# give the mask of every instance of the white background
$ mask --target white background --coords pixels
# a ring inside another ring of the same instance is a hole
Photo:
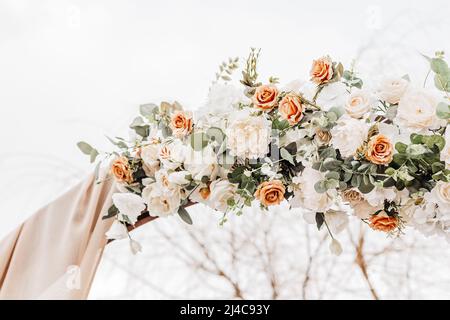
[[[448,1],[265,1],[162,1],[112,0],[82,1],[50,0],[33,1],[15,0],[0,0],[0,219],[0,237],[4,235],[30,214],[78,181],[93,168],[75,146],[77,141],[86,140],[103,150],[109,147],[104,136],[126,134],[128,125],[142,103],[177,99],[187,108],[196,109],[203,104],[218,64],[230,56],[239,56],[243,61],[250,47],[261,47],[260,72],[262,77],[277,76],[284,82],[299,78],[307,79],[311,60],[327,53],[348,66],[353,58],[363,78],[376,80],[383,74],[409,75],[420,86],[427,72],[427,65],[420,53],[431,55],[437,50],[449,51],[450,11]],[[108,249],[92,291],[92,298],[119,297],[163,298],[176,297],[182,291],[184,297],[230,297],[229,293],[215,294],[202,283],[192,279],[195,269],[190,271],[176,259],[173,247],[164,244],[156,229],[179,230],[180,235],[188,232],[175,220],[170,219],[153,226],[144,227],[136,236],[147,250],[143,256],[130,257],[125,244],[115,244]],[[426,251],[435,267],[445,274],[448,268],[449,246],[417,235],[419,240],[431,245]],[[216,228],[217,218],[201,208],[192,210],[194,217],[202,223],[209,223],[220,241],[222,229]],[[370,298],[366,291],[352,288],[339,290],[336,283],[328,297]],[[414,297],[441,297],[446,288],[433,287]],[[408,297],[383,284],[378,284],[386,298]],[[260,218],[251,213],[238,222],[231,222],[227,230]],[[304,270],[306,260],[301,250],[292,265]],[[431,288],[432,281],[442,284],[442,279],[436,272],[434,277],[416,286]],[[300,298],[302,293],[288,289],[283,297]],[[276,232],[285,233],[291,218],[287,217]],[[264,290],[256,290],[247,297],[263,297]],[[380,283],[378,276],[386,266],[373,271],[373,277]],[[349,257],[340,261],[351,265],[354,258],[350,252]],[[391,241],[377,236],[376,241],[387,245]],[[181,264],[171,273],[166,264]],[[156,254],[165,251],[170,263]],[[189,291],[186,277],[196,290]],[[416,257],[424,261],[425,257],[417,252]],[[133,284],[132,290],[124,290],[129,283]],[[298,213],[296,223],[304,223]],[[151,241],[159,241],[157,251]],[[121,260],[122,268],[112,261]],[[207,281],[214,284],[214,279],[209,277]]]

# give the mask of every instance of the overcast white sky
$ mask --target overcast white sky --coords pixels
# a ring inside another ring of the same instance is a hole
[[[421,82],[427,70],[419,52],[431,54],[436,50],[449,50],[450,12],[448,0],[420,1],[286,1],[254,0],[250,1],[96,0],[91,1],[45,0],[0,0],[0,167],[2,171],[0,182],[0,238],[28,215],[83,177],[91,168],[74,144],[82,139],[106,149],[105,134],[116,135],[126,132],[127,125],[137,111],[137,106],[142,103],[176,99],[188,108],[195,109],[202,105],[218,64],[229,56],[245,57],[252,46],[262,48],[260,72],[263,77],[278,76],[284,82],[307,76],[312,59],[327,53],[348,65],[353,58],[358,58],[357,66],[363,75],[376,80],[381,73],[411,74],[414,81]]]

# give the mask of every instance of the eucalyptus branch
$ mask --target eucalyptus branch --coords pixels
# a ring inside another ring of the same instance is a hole
[[[218,82],[219,80],[230,81],[232,73],[239,67],[238,63],[239,59],[238,57],[234,58],[228,58],[228,62],[221,62],[223,63],[219,66],[219,70],[216,74],[215,81],[213,81],[213,84]]]

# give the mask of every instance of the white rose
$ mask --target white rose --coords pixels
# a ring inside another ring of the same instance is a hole
[[[365,90],[355,89],[349,96],[346,102],[345,107],[346,113],[351,117],[357,119],[363,118],[367,114],[370,112],[375,104],[375,101],[371,93]]]
[[[324,214],[327,224],[333,234],[334,235],[339,233],[343,231],[347,226],[349,221],[348,218],[347,214],[343,212],[330,210]]]
[[[208,145],[200,151],[196,151],[191,148],[186,148],[187,153],[184,165],[185,169],[190,173],[194,181],[199,181],[205,176],[211,179],[213,179],[217,176],[219,167],[217,161],[217,157],[212,148]]]
[[[438,181],[435,186],[431,191],[431,192],[426,194],[425,196],[425,200],[436,204],[439,206],[440,211],[447,212],[450,216],[450,183],[448,182]]]
[[[228,147],[232,156],[251,159],[263,158],[269,151],[271,126],[271,122],[264,117],[264,115],[258,116],[253,116],[244,110],[235,114],[230,126],[226,130],[226,134],[228,138]]]
[[[440,156],[440,160],[445,162],[447,167],[449,167],[450,165],[450,125],[447,125],[445,133],[445,144],[444,148],[441,152]]]
[[[149,212],[151,216],[155,216],[166,217],[173,214],[177,212],[180,205],[181,199],[179,190],[167,189],[161,188],[157,183],[153,183],[144,188],[142,192],[142,196],[144,200],[147,205]]]
[[[227,210],[228,206],[227,201],[232,198],[236,196],[237,185],[231,183],[227,180],[216,180],[211,183],[209,187],[210,191],[207,201],[207,205],[216,210],[224,212]]]
[[[170,173],[168,176],[168,181],[173,184],[180,185],[188,184],[189,182],[190,181],[186,178],[189,177],[191,175],[188,171],[184,170],[183,171],[179,171]]]
[[[331,133],[332,137],[331,139],[331,143],[334,147],[338,149],[343,157],[348,157],[354,155],[358,147],[362,145],[367,138],[369,127],[365,121],[361,120],[354,119],[347,115],[343,115],[337,122],[335,127],[332,128]]]
[[[154,176],[155,172],[159,169],[159,163],[160,165],[158,154],[159,156],[159,151],[160,147],[158,143],[153,143],[142,148],[140,154],[143,161],[143,168],[147,176]]]
[[[382,80],[378,89],[378,95],[380,99],[387,102],[391,104],[397,104],[400,100],[406,91],[409,85],[408,81],[402,78],[389,77]]]
[[[310,167],[306,167],[300,176],[294,177],[293,181],[294,185],[293,187],[294,197],[290,201],[290,205],[295,208],[300,207],[316,212],[325,212],[333,205],[336,194],[336,190],[329,190],[324,193],[317,193],[313,185],[324,178],[322,173]]]
[[[128,237],[128,232],[126,227],[124,224],[117,220],[115,220],[108,231],[107,231],[105,235],[106,235],[107,239],[111,239],[118,240],[124,239]]]
[[[158,157],[161,162],[166,169],[173,170],[181,166],[185,158],[186,149],[188,148],[184,145],[180,140],[177,139],[161,145],[159,150]]]
[[[392,188],[375,187],[372,191],[364,195],[365,200],[371,205],[369,206],[376,207],[381,206],[384,204],[384,200],[394,201],[393,200],[397,198],[397,194],[393,188]]]
[[[383,208],[380,206],[375,207],[370,205],[366,200],[364,200],[356,203],[352,203],[351,206],[353,210],[354,215],[359,218],[361,219],[365,219],[369,218],[372,214],[376,212],[378,210]]]
[[[121,216],[126,216],[133,225],[137,220],[138,216],[140,216],[146,207],[142,198],[136,194],[130,193],[114,193],[112,197],[113,202],[119,212],[119,219],[123,221],[127,221],[123,219],[122,220]]]
[[[410,222],[412,225],[424,234],[428,236],[431,235],[436,234],[436,232],[439,227],[439,222],[436,218],[436,209],[434,204],[429,203],[425,205],[419,206],[412,208],[412,216]]]
[[[395,121],[400,127],[404,127],[412,131],[419,132],[426,132],[427,129],[438,129],[443,122],[439,119],[436,117],[436,107],[438,103],[438,99],[428,91],[421,89],[409,88],[400,100]]]
[[[344,105],[348,97],[348,93],[347,88],[342,82],[334,82],[324,87],[319,94],[316,100],[317,105],[319,105],[323,111],[328,111],[334,107],[340,107]]]
[[[233,112],[235,106],[239,105],[239,103],[248,103],[251,101],[244,94],[243,90],[237,88],[231,84],[225,84],[215,83],[210,89],[206,103],[195,115],[200,118],[210,115],[225,115]]]

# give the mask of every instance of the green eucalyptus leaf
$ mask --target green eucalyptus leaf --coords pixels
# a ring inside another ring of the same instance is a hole
[[[325,174],[325,178],[330,179],[332,179],[339,180],[340,176],[338,172],[332,171],[330,171]]]
[[[401,142],[397,142],[395,145],[395,149],[400,153],[405,153],[408,146],[405,144]]]
[[[395,186],[396,181],[391,177],[387,178],[383,183],[383,187],[387,188]]]
[[[328,170],[333,171],[339,168],[342,163],[342,161],[331,158],[328,158],[324,160],[323,164],[324,168]]]
[[[145,123],[143,119],[141,118],[143,117],[138,117],[134,118],[134,119],[130,125],[130,128],[134,129],[136,127],[145,125]]]
[[[439,58],[432,58],[430,62],[430,66],[433,71],[434,72],[438,74],[445,74],[449,72],[448,66],[446,62],[443,59]]]
[[[94,148],[87,143],[82,141],[77,143],[78,148],[85,154],[87,155],[91,155],[92,150],[94,150]]]
[[[331,158],[336,158],[337,154],[335,149],[331,147],[328,147],[321,151],[320,152],[320,156],[322,159]]]
[[[320,212],[317,212],[315,216],[316,226],[317,224],[317,229],[320,230],[322,226],[325,221],[325,218],[324,213]]]
[[[405,154],[397,153],[398,154],[394,154],[393,159],[394,163],[398,164],[396,165],[401,165],[405,163],[407,160],[407,156]]]
[[[437,89],[446,92],[450,92],[450,74],[443,75],[441,74],[436,74],[434,78],[434,82]]]
[[[178,214],[183,221],[188,224],[191,225],[193,224],[192,218],[191,217],[187,211],[184,207],[180,207],[178,211]]]
[[[216,127],[210,127],[206,132],[207,137],[212,141],[218,141],[216,142],[220,145],[223,142],[225,138],[225,134],[224,133],[220,128]]]
[[[367,179],[367,183],[364,182],[359,185],[358,189],[364,194],[366,194],[370,192],[374,189],[374,185],[370,183],[368,177]]]
[[[440,149],[438,150],[442,151],[445,145],[445,139],[440,135],[433,135],[429,136],[424,136],[422,140],[425,145],[430,148],[433,148],[434,144],[435,145]]]
[[[432,169],[433,174],[443,170],[445,169],[445,167],[444,163],[440,162],[434,162],[431,167]]]
[[[190,144],[193,150],[198,151],[200,151],[207,146],[208,142],[208,139],[205,133],[199,132],[195,133],[190,135]]]
[[[321,180],[323,181],[319,181],[314,184],[314,188],[317,193],[325,193],[327,190],[326,186],[325,181]]]
[[[442,102],[440,102],[437,106],[436,110],[436,114],[438,118],[445,119],[447,120],[450,119],[450,105],[446,103]]]
[[[149,104],[145,104],[140,106],[140,114],[143,116],[148,118],[152,118],[154,115],[154,114],[158,112],[159,108],[156,104],[150,103]]]
[[[329,109],[328,113],[334,113],[336,115],[336,119],[338,119],[343,115],[345,114],[345,109],[342,107],[333,107]]]
[[[349,182],[351,179],[353,175],[351,172],[345,172],[344,175],[343,181],[345,182]]]
[[[295,165],[293,157],[285,148],[281,148],[280,150],[280,154],[283,159],[287,161],[293,165]]]
[[[386,174],[390,176],[394,174],[395,174],[396,170],[393,168],[390,167],[385,170],[385,174]]]
[[[333,189],[334,189],[338,188],[339,184],[339,180],[331,179],[327,179],[325,182],[325,186],[326,190]]]
[[[414,133],[410,135],[410,139],[413,144],[418,144],[422,143],[423,135],[418,134]]]
[[[90,162],[93,163],[94,163],[96,159],[99,154],[97,150],[96,149],[92,149],[90,155]]]
[[[143,125],[145,126],[134,126],[133,128],[135,132],[139,135],[144,138],[148,137],[148,136],[150,133],[150,129],[148,125]]]
[[[114,205],[112,205],[108,210],[107,214],[102,217],[103,220],[111,218],[117,215],[119,212],[118,208]]]

